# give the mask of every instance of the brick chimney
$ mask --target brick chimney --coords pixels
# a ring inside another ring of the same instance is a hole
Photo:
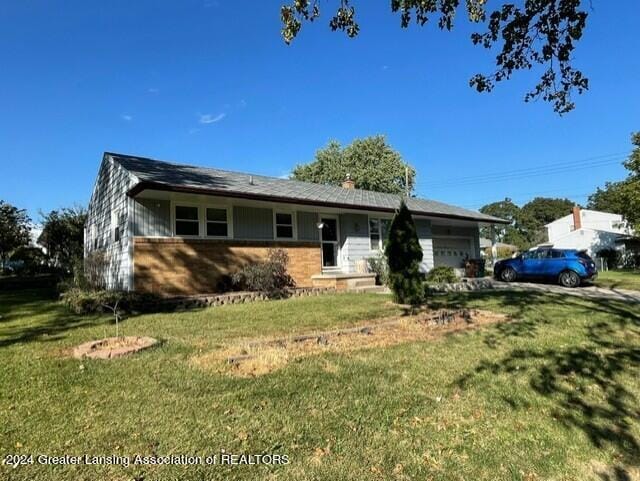
[[[574,205],[572,212],[573,216],[574,230],[578,230],[582,227],[581,216],[581,211],[580,207],[576,205],[575,207]]]
[[[348,173],[346,176],[345,180],[342,183],[342,187],[346,189],[354,189],[355,187],[355,183],[351,178],[350,174]]]

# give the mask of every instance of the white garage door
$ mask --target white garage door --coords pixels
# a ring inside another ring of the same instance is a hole
[[[471,239],[467,238],[433,238],[434,266],[447,266],[455,268],[461,268],[465,257],[474,258]]]

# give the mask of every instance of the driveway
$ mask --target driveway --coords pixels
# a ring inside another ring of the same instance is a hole
[[[549,293],[570,295],[588,299],[603,299],[616,300],[625,302],[640,303],[640,291],[620,289],[610,289],[593,286],[583,286],[576,288],[566,288],[558,285],[520,282],[507,283],[493,280],[493,287],[496,289],[511,290],[530,290]]]

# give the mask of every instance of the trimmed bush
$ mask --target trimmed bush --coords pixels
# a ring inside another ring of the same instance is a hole
[[[381,254],[376,257],[371,257],[367,259],[367,263],[369,271],[376,274],[376,283],[380,285],[388,285],[388,264],[387,259]]]
[[[408,208],[402,199],[400,206],[393,219],[389,229],[388,240],[385,247],[385,254],[388,260],[389,276],[389,286],[393,293],[395,302],[406,304],[419,305],[424,301],[423,276],[419,269],[423,256],[414,221]]]
[[[246,265],[243,269],[232,276],[233,285],[240,290],[245,290],[263,292],[270,296],[274,296],[279,294],[286,289],[295,287],[295,283],[291,277],[287,272],[286,268],[288,264],[288,254],[282,249],[269,249],[267,260]]]
[[[437,284],[454,283],[458,280],[454,270],[452,267],[444,266],[438,266],[429,271],[426,277],[426,282],[429,284]]]
[[[160,297],[153,294],[119,291],[95,290],[83,289],[74,287],[61,294],[60,298],[63,305],[76,314],[87,314],[111,312],[107,306],[114,306],[117,301],[119,310],[129,313],[138,312],[152,312],[162,310],[164,306]]]

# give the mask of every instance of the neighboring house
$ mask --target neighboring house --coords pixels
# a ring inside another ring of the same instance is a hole
[[[546,225],[549,242],[554,247],[571,249],[586,250],[592,257],[597,257],[599,252],[606,249],[621,249],[619,240],[633,235],[633,231],[621,215],[585,209],[575,206],[572,213]]]
[[[344,279],[357,279],[367,258],[379,255],[391,219],[400,202],[400,196],[356,189],[352,180],[346,180],[342,187],[325,185],[169,163],[145,158],[105,152],[92,195],[85,230],[85,257],[97,252],[105,253],[107,263],[102,267],[108,287],[170,295],[212,292],[224,277],[238,270],[243,264],[264,258],[269,248],[284,248],[289,256],[289,272],[299,286],[345,286]],[[414,217],[424,255],[422,270],[427,271],[435,265],[459,266],[465,257],[476,258],[480,256],[479,227],[506,221],[476,212],[425,199],[409,198],[408,205]]]

